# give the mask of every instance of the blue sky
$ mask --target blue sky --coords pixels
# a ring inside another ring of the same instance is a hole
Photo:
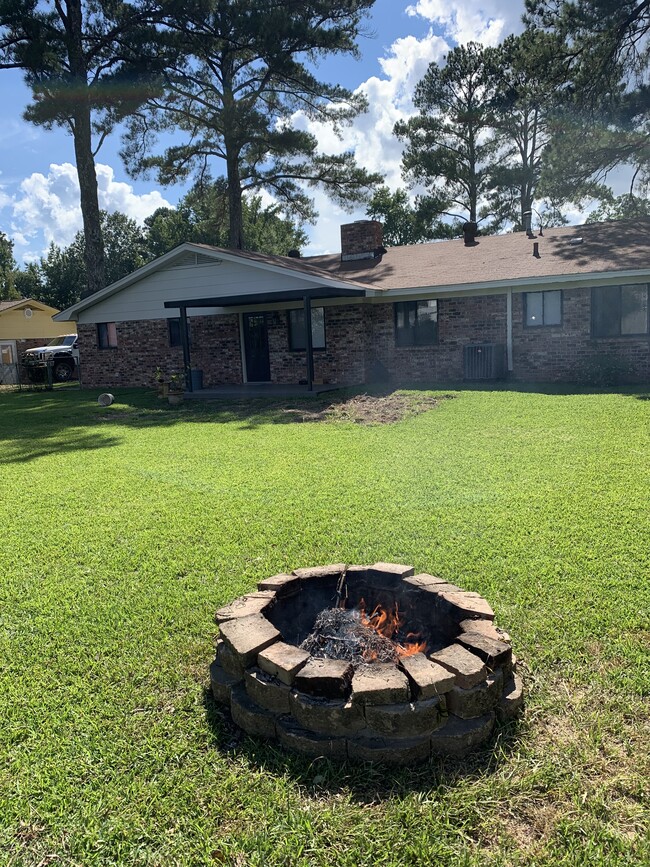
[[[297,115],[294,123],[314,129],[326,150],[353,148],[361,165],[384,172],[391,188],[400,185],[401,147],[391,134],[395,121],[413,114],[412,91],[431,61],[440,61],[450,46],[473,39],[494,44],[509,33],[519,29],[524,0],[476,0],[472,5],[462,0],[377,0],[367,23],[368,34],[360,40],[361,59],[339,58],[325,61],[318,71],[323,79],[362,89],[370,103],[369,111],[346,130],[342,142]],[[51,240],[60,245],[68,244],[81,225],[72,139],[62,130],[47,131],[23,122],[22,113],[31,96],[18,71],[0,71],[2,86],[0,106],[0,227],[14,242],[18,262],[39,257]],[[185,189],[181,186],[162,188],[151,179],[135,181],[127,176],[119,157],[119,136],[115,135],[105,142],[97,157],[100,205],[108,210],[120,210],[140,221],[162,204],[175,204]],[[340,224],[363,216],[363,210],[349,214],[332,205],[322,193],[315,196],[320,217],[316,225],[307,229],[311,240],[306,253],[338,250]]]

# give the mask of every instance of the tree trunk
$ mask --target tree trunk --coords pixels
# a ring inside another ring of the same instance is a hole
[[[84,259],[86,268],[87,294],[91,294],[105,287],[105,254],[101,226],[95,165],[92,151],[90,113],[89,107],[85,104],[75,112],[74,125],[74,145],[80,192],[80,202],[83,220],[84,234]]]
[[[227,161],[228,198],[229,212],[229,247],[232,249],[244,249],[243,216],[241,183],[239,174],[238,155],[233,155],[229,154]]]
[[[66,27],[70,69],[77,92],[79,101],[73,115],[73,134],[76,163],[80,192],[80,203],[83,221],[85,245],[84,251],[87,285],[87,294],[91,294],[105,287],[105,258],[98,199],[97,182],[92,143],[91,113],[88,89],[88,71],[83,49],[83,29],[82,10],[80,0],[68,0]]]

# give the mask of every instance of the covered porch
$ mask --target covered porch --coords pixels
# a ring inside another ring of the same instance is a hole
[[[312,330],[306,323],[312,323],[312,309],[314,303],[337,298],[364,298],[365,290],[348,287],[326,287],[325,286],[263,293],[252,293],[164,302],[165,308],[179,310],[180,333],[187,397],[195,397],[271,396],[287,396],[333,390],[341,385],[315,385],[314,380],[314,350]],[[225,313],[241,313],[240,346],[242,358],[242,383],[197,389],[192,376],[192,350],[188,325],[188,310],[206,310],[206,308]],[[287,305],[286,310],[299,309],[297,302],[301,305],[304,317],[305,357],[304,376],[296,383],[278,383],[272,381],[266,317],[278,312],[278,305]]]

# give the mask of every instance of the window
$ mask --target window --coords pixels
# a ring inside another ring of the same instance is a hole
[[[395,314],[395,327],[396,345],[402,347],[409,346],[430,345],[438,343],[438,304],[437,300],[398,302],[394,304]]]
[[[180,323],[180,319],[178,318],[167,319],[168,326],[169,344],[170,347],[177,347],[182,346]],[[191,346],[191,324],[188,319],[188,341]]]
[[[98,333],[98,345],[100,349],[104,349],[117,347],[117,342],[116,323],[112,322],[107,323],[98,323],[97,327]]]
[[[527,327],[562,325],[562,294],[560,290],[552,290],[550,291],[524,293],[524,322]]]
[[[304,309],[298,309],[289,311],[289,348],[293,351],[306,349],[306,337],[305,328]],[[324,308],[311,308],[312,334],[312,343],[313,349],[326,349],[325,335]]]
[[[649,334],[648,309],[648,284],[633,284],[624,286],[592,287],[592,336],[597,337],[610,337]]]

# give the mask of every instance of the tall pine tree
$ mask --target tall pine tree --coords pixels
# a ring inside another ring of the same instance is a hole
[[[271,193],[286,213],[306,221],[314,217],[313,202],[304,187],[321,188],[342,207],[368,199],[370,188],[382,179],[357,165],[351,153],[323,154],[319,150],[317,137],[300,126],[296,113],[335,132],[365,109],[364,98],[340,86],[320,81],[309,69],[322,56],[354,54],[364,15],[375,0],[304,0],[300,3],[275,0],[204,0],[197,15],[191,1],[178,16],[176,26],[180,48],[178,64],[167,75],[164,94],[148,102],[148,109],[133,120],[123,153],[134,175],[155,168],[159,182],[167,184],[209,169],[219,159],[225,164],[229,218],[229,247],[242,249],[250,244],[244,233],[243,200],[245,194],[263,190]],[[158,134],[172,131],[183,141],[166,149],[162,154],[151,156]]]
[[[86,292],[93,292],[105,286],[105,259],[98,199],[95,156],[104,139],[118,123],[138,108],[156,85],[156,69],[161,65],[162,49],[152,23],[160,18],[160,7],[151,0],[115,3],[111,0],[60,0],[42,3],[37,0],[0,0],[0,68],[20,68],[32,90],[33,100],[26,110],[25,119],[49,129],[56,126],[66,129],[72,136],[79,183],[84,232],[84,253]]]
[[[497,150],[497,143],[491,131],[486,89],[488,84],[484,50],[480,44],[470,43],[450,51],[443,67],[433,62],[416,88],[414,99],[418,114],[407,121],[396,123],[395,130],[397,137],[406,143],[402,164],[404,177],[413,185],[423,184],[428,190],[430,212],[476,222],[479,218],[479,204],[489,191],[491,162]]]

